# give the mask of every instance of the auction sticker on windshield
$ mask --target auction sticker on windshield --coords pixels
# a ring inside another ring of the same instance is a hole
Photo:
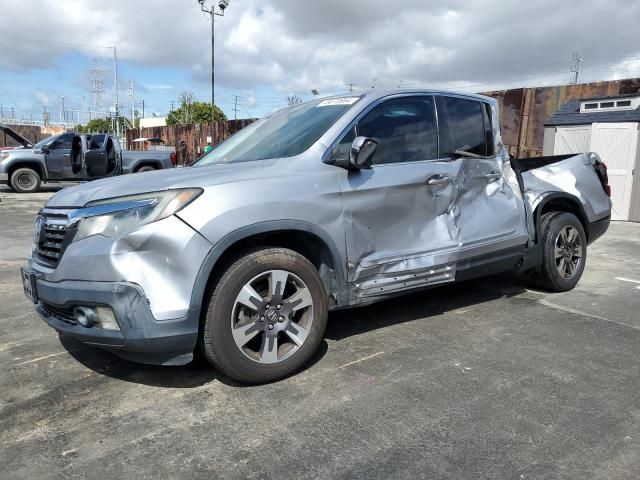
[[[341,105],[350,105],[356,102],[360,97],[342,97],[340,98],[328,99],[321,102],[316,107],[332,106]]]

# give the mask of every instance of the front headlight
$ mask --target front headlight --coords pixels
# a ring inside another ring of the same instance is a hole
[[[178,189],[102,200],[88,203],[84,208],[78,211],[80,219],[77,232],[73,240],[79,240],[94,235],[101,235],[107,237],[122,235],[139,227],[165,218],[177,212],[194,200],[202,193],[202,189]]]

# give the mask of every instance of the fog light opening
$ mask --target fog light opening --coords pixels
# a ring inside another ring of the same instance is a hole
[[[85,328],[89,328],[93,326],[95,322],[95,315],[94,310],[88,307],[76,307],[74,313],[75,318],[78,323]]]
[[[95,310],[94,320],[97,327],[106,330],[121,330],[117,322],[114,314],[112,309],[107,307],[97,307]]]
[[[114,314],[111,308],[107,307],[97,307],[77,306],[74,310],[74,315],[77,323],[83,327],[88,328],[94,327],[105,330],[120,330]]]

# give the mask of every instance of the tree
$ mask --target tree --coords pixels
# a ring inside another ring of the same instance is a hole
[[[226,121],[227,117],[219,107],[212,108],[211,104],[204,102],[195,101],[192,92],[183,92],[180,96],[180,105],[177,109],[170,111],[167,117],[167,125],[178,125],[195,124],[210,123],[213,117],[214,121]]]
[[[92,132],[109,133],[114,133],[113,119],[109,118],[96,118],[91,120],[84,126],[80,125],[77,126],[76,129],[78,133],[88,133]]]

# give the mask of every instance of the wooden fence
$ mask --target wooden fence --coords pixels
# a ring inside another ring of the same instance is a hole
[[[178,157],[178,163],[182,165],[188,164],[202,155],[209,136],[214,146],[220,143],[237,131],[255,121],[255,119],[244,119],[242,120],[232,120],[207,124],[177,125],[134,129],[126,131],[126,149],[141,149],[140,145],[132,141],[138,138],[159,138],[163,140],[165,146],[174,146]]]

